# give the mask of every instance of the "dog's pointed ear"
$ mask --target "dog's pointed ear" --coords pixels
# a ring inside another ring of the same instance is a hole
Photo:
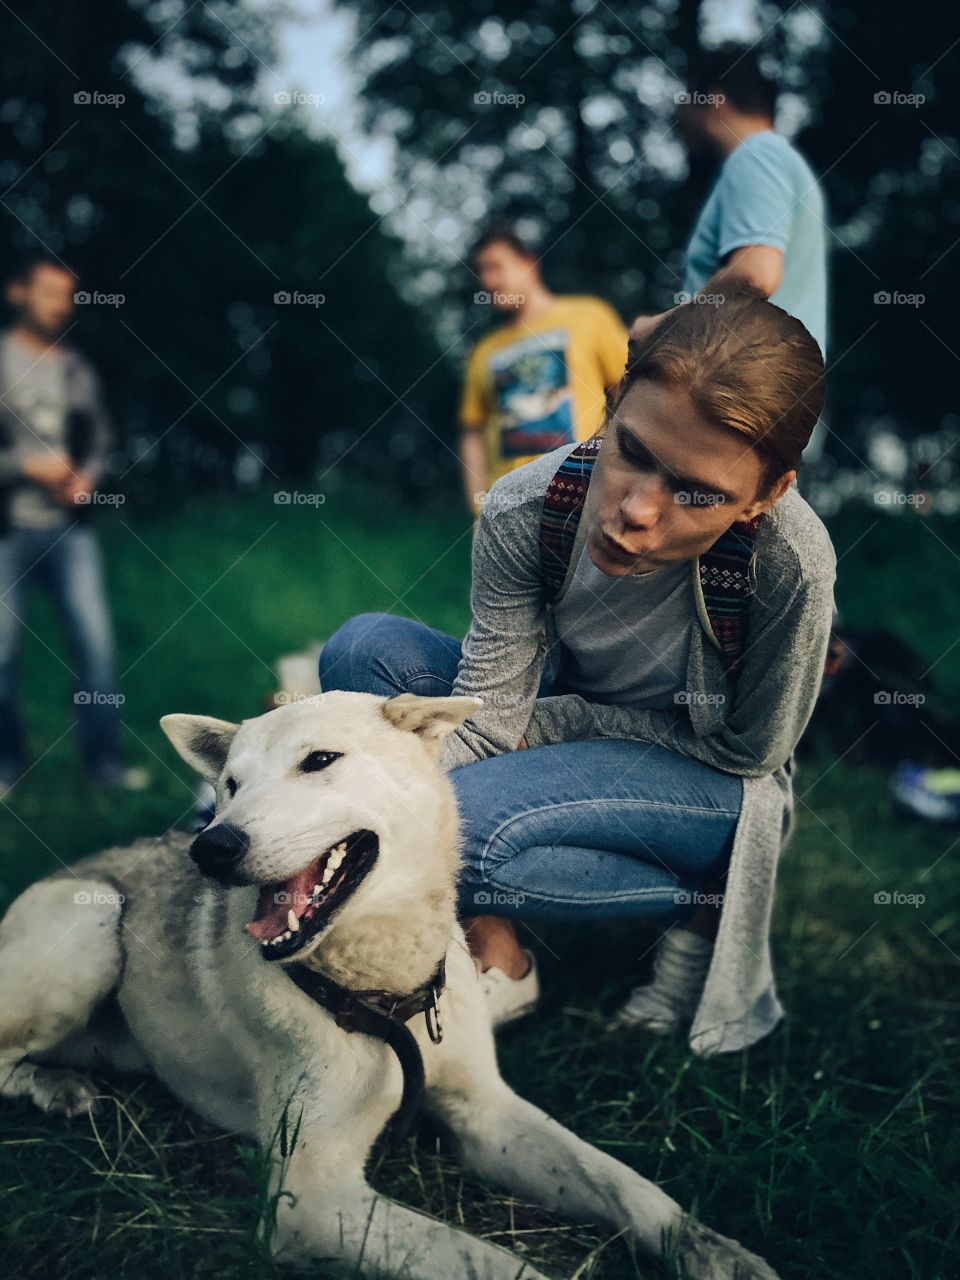
[[[485,704],[482,698],[471,696],[434,697],[403,693],[386,700],[381,705],[381,711],[385,719],[396,728],[416,734],[429,746],[437,752],[442,741],[467,718]]]
[[[170,714],[161,718],[160,726],[178,753],[198,774],[209,782],[214,783],[222,770],[234,736],[240,725],[208,717],[183,714]]]

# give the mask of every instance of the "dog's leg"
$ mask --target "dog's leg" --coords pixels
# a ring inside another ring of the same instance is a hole
[[[265,1145],[270,1147],[276,1214],[270,1245],[277,1262],[300,1268],[323,1266],[323,1275],[405,1280],[547,1280],[543,1273],[504,1250],[416,1212],[376,1193],[363,1176],[366,1158],[381,1123],[379,1097],[367,1098],[368,1105],[358,1112],[356,1094],[337,1077],[324,1073],[323,1078],[301,1084],[297,1099],[288,1106],[289,1138],[287,1157],[280,1157],[275,1139]],[[354,1072],[350,1083],[365,1082],[364,1070]]]
[[[107,882],[73,878],[38,882],[16,900],[0,925],[0,1097],[28,1097],[43,1109],[73,1115],[91,1110],[97,1090],[91,1081],[76,1072],[28,1060],[31,1055],[43,1056],[45,1063],[55,1063],[57,1047],[84,1028],[92,1012],[115,986],[121,969],[119,926],[121,909],[115,889]]]
[[[464,1164],[481,1176],[558,1214],[608,1227],[655,1258],[673,1250],[691,1280],[776,1280],[774,1271],[738,1245],[686,1218],[680,1206],[649,1180],[579,1138],[511,1090],[499,1075],[493,1038],[473,964],[464,947],[455,944],[448,953],[449,990],[442,998],[444,1037],[440,1046],[421,1040],[427,1072],[427,1106],[452,1133]]]
[[[416,1212],[378,1194],[366,1182],[356,1164],[357,1151],[336,1142],[325,1142],[314,1155],[309,1139],[301,1153],[294,1152],[283,1171],[273,1251],[278,1262],[301,1269],[323,1263],[323,1275],[405,1280],[548,1280],[542,1272],[504,1250]]]
[[[558,1214],[610,1227],[654,1257],[674,1248],[688,1280],[777,1280],[774,1272],[759,1258],[724,1237],[685,1218],[680,1206],[651,1182],[579,1138],[536,1107],[520,1098],[501,1080],[495,1079],[481,1087],[466,1091],[435,1085],[430,1098],[431,1108],[452,1131],[464,1163],[480,1175]]]

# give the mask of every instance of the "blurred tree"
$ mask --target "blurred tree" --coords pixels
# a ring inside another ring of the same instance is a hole
[[[939,430],[955,440],[960,422],[952,395],[960,369],[960,327],[952,296],[960,258],[960,119],[951,87],[960,72],[960,43],[955,11],[932,5],[906,10],[888,0],[870,4],[831,3],[823,9],[827,32],[822,56],[809,59],[803,68],[802,90],[812,105],[812,117],[799,142],[825,180],[833,229],[831,395],[833,430],[850,443],[859,445],[860,429],[882,417],[905,436]],[[946,483],[960,477],[960,459],[955,448],[940,458],[940,481]],[[874,303],[875,294],[923,295],[922,303]],[[837,456],[850,458],[835,444]]]
[[[80,270],[86,292],[124,295],[122,305],[80,305],[71,337],[96,359],[124,437],[123,486],[161,494],[193,485],[214,488],[259,475],[307,488],[343,456],[343,469],[389,481],[395,468],[426,492],[456,484],[454,448],[419,425],[445,420],[436,398],[453,396],[447,369],[416,385],[440,354],[429,319],[399,297],[388,269],[403,249],[349,184],[333,144],[307,136],[295,106],[263,116],[256,80],[273,55],[270,9],[230,1],[145,5],[113,0],[84,4],[40,0],[19,18],[8,9],[0,55],[0,221],[8,258],[43,248]],[[322,305],[275,301],[275,295],[325,295]]]
[[[493,209],[525,223],[542,238],[548,270],[558,288],[604,287],[623,307],[639,309],[656,293],[682,288],[679,231],[690,222],[694,203],[689,189],[667,179],[685,172],[683,155],[662,114],[662,103],[682,88],[685,47],[696,25],[697,4],[555,4],[548,1],[493,3],[489,0],[415,3],[383,9],[375,0],[343,0],[358,13],[359,40],[351,52],[364,85],[361,101],[370,130],[388,129],[397,142],[400,184],[411,191],[406,208],[407,231],[423,226],[420,249],[425,258],[464,256],[464,237]]]
[[[600,292],[628,315],[669,305],[680,285],[682,252],[713,173],[698,167],[692,174],[669,124],[690,53],[710,29],[719,7],[710,0],[553,3],[549,0],[415,0],[385,9],[374,0],[342,0],[359,15],[352,57],[361,76],[367,127],[396,137],[401,180],[412,191],[398,220],[423,261],[460,264],[434,282],[439,292],[457,283],[463,300],[473,291],[464,251],[477,225],[497,212],[540,234],[548,280],[557,290]],[[893,1],[799,5],[763,2],[756,9],[759,48],[782,82],[784,122],[824,182],[833,223],[831,242],[833,301],[830,399],[833,428],[861,453],[858,433],[883,414],[907,434],[950,423],[947,389],[960,356],[960,341],[947,286],[960,238],[958,117],[948,90],[960,56],[953,11],[932,5],[906,15]],[[874,304],[875,292],[924,293],[921,307]],[[874,100],[882,92],[926,95],[922,105]],[[472,329],[461,301],[460,328]],[[842,444],[833,443],[843,460],[853,460]]]

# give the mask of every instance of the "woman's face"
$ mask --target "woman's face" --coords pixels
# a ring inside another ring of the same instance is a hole
[[[613,575],[649,572],[681,560],[690,560],[707,550],[734,521],[749,519],[772,507],[789,486],[797,472],[789,471],[763,500],[755,499],[763,468],[759,457],[739,434],[712,425],[699,416],[686,390],[640,379],[626,393],[605,429],[604,443],[591,477],[591,517],[587,532],[587,550],[600,571]]]

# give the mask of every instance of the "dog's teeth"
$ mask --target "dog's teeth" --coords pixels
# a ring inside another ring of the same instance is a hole
[[[319,896],[322,892],[322,887],[318,884],[314,884],[312,892],[313,896]]]
[[[332,865],[328,865],[325,869],[322,877],[323,885],[326,886],[332,878],[334,872],[334,868]]]
[[[299,931],[300,927],[299,921],[292,907],[288,911],[287,921],[289,929],[294,933]]]

